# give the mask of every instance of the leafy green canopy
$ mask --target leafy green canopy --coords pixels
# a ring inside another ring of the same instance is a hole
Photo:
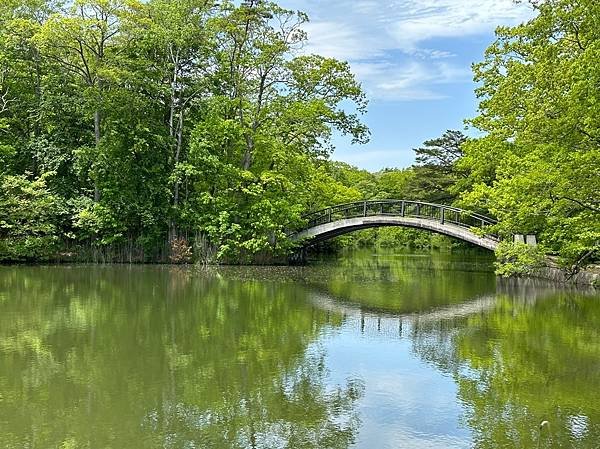
[[[480,84],[476,92],[480,100],[479,115],[470,122],[487,135],[465,144],[465,157],[460,160],[459,167],[469,172],[468,179],[459,186],[468,191],[463,196],[463,204],[483,208],[500,219],[498,231],[507,237],[513,234],[536,234],[546,248],[557,253],[570,264],[600,249],[600,89],[600,25],[600,4],[594,0],[550,0],[531,4],[539,14],[529,22],[512,28],[501,27],[497,31],[497,40],[487,49],[484,61],[474,66],[476,79]]]
[[[368,131],[358,118],[366,109],[366,98],[345,62],[298,52],[307,38],[302,28],[308,19],[304,13],[290,11],[270,2],[218,3],[195,0],[164,1],[80,0],[63,4],[49,0],[11,0],[0,5],[0,159],[4,175],[23,176],[29,183],[44,178],[48,191],[63,209],[63,223],[52,231],[54,239],[76,245],[141,247],[147,256],[160,257],[164,242],[181,237],[207,243],[221,260],[251,260],[264,253],[277,254],[287,251],[286,228],[299,222],[302,212],[353,194],[334,182],[324,163],[331,150],[330,138],[335,129],[360,143],[368,140]],[[26,251],[19,257],[34,257]]]

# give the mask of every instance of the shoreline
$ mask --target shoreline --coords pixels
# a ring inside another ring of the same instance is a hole
[[[595,266],[590,269],[583,269],[573,274],[568,272],[564,269],[554,266],[547,266],[536,270],[535,273],[527,277],[549,280],[556,283],[566,285],[589,286],[600,289],[600,267]]]
[[[0,262],[0,267],[22,266],[26,267],[45,266],[104,266],[117,265],[140,266],[154,266],[190,268],[199,267],[197,268],[207,269],[223,267],[272,268],[294,268],[310,266],[310,263],[299,265],[282,263],[278,264],[224,264],[172,263],[150,262],[98,262],[66,261],[24,262]],[[594,265],[589,268],[581,270],[574,274],[570,273],[551,262],[546,266],[538,269],[528,275],[506,277],[496,276],[503,280],[518,279],[543,280],[558,285],[600,289],[600,265]]]

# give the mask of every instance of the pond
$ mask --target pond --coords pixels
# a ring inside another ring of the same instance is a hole
[[[600,292],[563,288],[531,280],[505,281],[494,277],[491,257],[483,253],[425,254],[361,251],[297,268],[219,268],[206,270],[190,267],[156,266],[70,266],[0,267],[0,448],[303,448],[598,448],[600,440]]]

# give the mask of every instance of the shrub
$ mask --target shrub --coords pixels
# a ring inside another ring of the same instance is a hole
[[[543,250],[540,246],[534,246],[523,243],[517,243],[505,241],[499,244],[496,250],[497,261],[495,264],[497,274],[504,277],[530,275],[535,274],[536,271],[545,266],[545,254]]]

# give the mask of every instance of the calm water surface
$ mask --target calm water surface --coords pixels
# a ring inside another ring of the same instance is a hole
[[[600,448],[600,292],[561,289],[534,282],[501,282],[493,276],[490,259],[484,255],[401,255],[360,252],[304,268],[231,268],[208,271],[160,266],[0,267],[0,448],[185,448],[504,448]]]

